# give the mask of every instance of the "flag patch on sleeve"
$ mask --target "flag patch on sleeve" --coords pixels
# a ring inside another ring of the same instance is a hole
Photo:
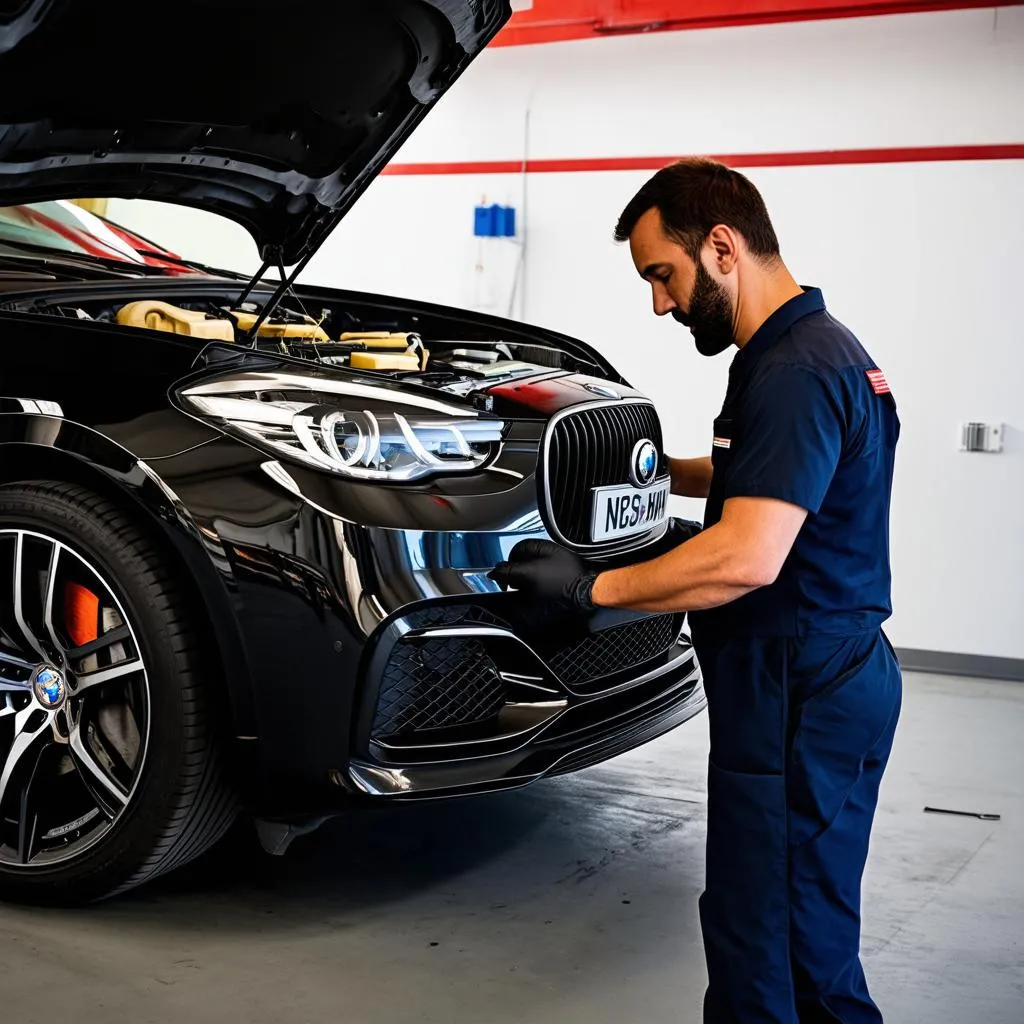
[[[726,437],[714,436],[713,439],[713,446],[715,447],[727,449],[731,447],[731,439]]]
[[[891,389],[882,370],[878,369],[866,370],[866,375],[874,393],[877,395],[882,395],[890,393]]]

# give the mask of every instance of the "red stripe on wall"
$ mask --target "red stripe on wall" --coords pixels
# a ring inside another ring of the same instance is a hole
[[[711,158],[733,167],[780,167],[841,165],[1024,159],[1024,143],[1008,144],[883,148],[715,155]],[[613,171],[655,171],[676,160],[679,156],[606,157],[530,160],[526,162],[511,160],[415,163],[392,163],[381,174],[398,176],[480,174],[557,173]]]
[[[535,0],[532,9],[517,12],[490,45],[494,47],[524,45],[606,37],[613,35],[745,26],[777,23],[1016,6],[1021,0],[689,0],[685,5],[676,0]]]

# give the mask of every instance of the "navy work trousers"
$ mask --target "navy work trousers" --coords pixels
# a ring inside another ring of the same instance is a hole
[[[883,1019],[869,994],[859,956],[861,883],[881,778],[890,753],[901,704],[901,674],[889,640],[878,630],[854,636],[740,637],[719,644],[694,637],[707,691],[710,732],[706,887],[699,904],[709,980],[703,1011],[706,1024],[878,1024]]]

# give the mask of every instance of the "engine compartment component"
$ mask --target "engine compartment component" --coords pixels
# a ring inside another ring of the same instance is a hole
[[[122,325],[145,328],[212,340],[235,341],[235,330],[231,320],[217,317],[209,313],[188,309],[155,299],[145,299],[126,304],[117,311],[117,322]]]
[[[416,354],[410,352],[402,353],[354,352],[349,357],[348,363],[352,368],[382,371],[389,370],[404,370],[415,371],[426,368],[421,366],[420,359]]]
[[[328,342],[332,340],[319,324],[310,317],[304,317],[298,320],[270,317],[261,324],[257,333],[259,337],[294,339],[301,339],[319,342]],[[230,315],[239,330],[248,334],[256,322],[258,315],[254,312],[239,310],[232,310]]]

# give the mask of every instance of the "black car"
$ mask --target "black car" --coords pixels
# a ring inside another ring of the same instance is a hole
[[[40,0],[6,7],[0,38],[0,777],[0,896],[42,902],[83,902],[119,892],[197,857],[245,812],[274,853],[328,816],[361,807],[499,790],[592,765],[662,734],[704,708],[700,674],[680,616],[601,611],[589,623],[559,622],[486,575],[524,537],[549,537],[610,566],[645,560],[687,538],[691,527],[667,515],[668,473],[657,412],[601,355],[577,339],[466,311],[296,284],[294,277],[375,174],[508,17],[507,0],[317,0],[180,3],[155,38],[150,5]],[[111,223],[102,227],[120,246],[62,220],[71,197],[145,197],[213,211],[246,226],[265,260],[254,279],[189,263]]]

